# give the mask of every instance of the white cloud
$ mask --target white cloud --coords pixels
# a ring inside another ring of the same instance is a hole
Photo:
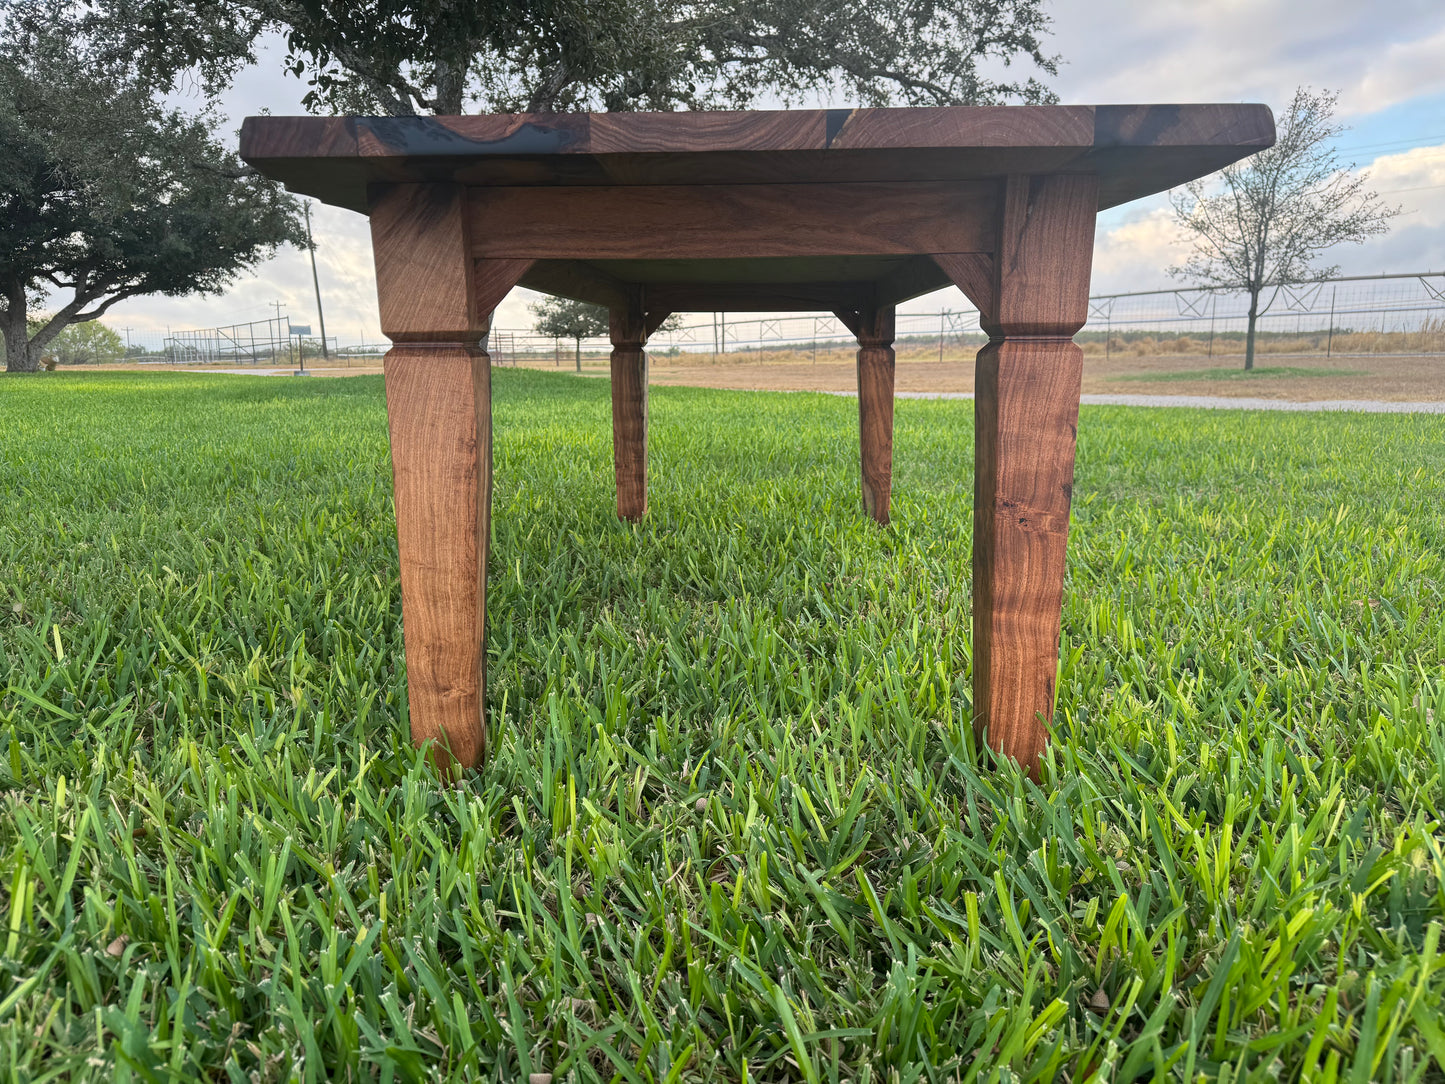
[[[1435,270],[1445,270],[1445,145],[1417,149],[1377,158],[1368,169],[1369,181],[1385,201],[1402,207],[1403,213],[1393,221],[1390,232],[1359,245],[1343,248],[1331,257],[1346,273],[1363,274]]]
[[[1421,40],[1396,42],[1369,57],[1368,65],[1356,81],[1345,89],[1340,102],[1341,110],[1347,113],[1367,113],[1382,109],[1405,99],[1445,88],[1445,26],[1432,36]]]
[[[1445,43],[1445,7],[1436,0],[1380,0],[1366,5],[1350,0],[1069,0],[1054,5],[1055,33],[1051,42],[1067,61],[1054,85],[1066,102],[1258,100],[1281,106],[1299,84],[1342,90],[1341,109],[1354,113],[1372,112],[1445,86],[1445,66],[1439,62]]]
[[[1187,259],[1190,248],[1189,238],[1176,222],[1172,209],[1167,206],[1155,206],[1125,220],[1121,225],[1100,231],[1096,237],[1091,292],[1096,294],[1146,289],[1172,284],[1166,269]]]

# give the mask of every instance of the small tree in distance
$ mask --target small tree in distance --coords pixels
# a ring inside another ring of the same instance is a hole
[[[583,338],[607,337],[610,332],[608,311],[604,306],[552,296],[529,307],[536,318],[534,332],[548,337],[573,339],[575,346],[575,364],[577,372],[581,373],[580,344]],[[657,327],[655,331],[674,331],[682,327],[680,314],[671,314]]]
[[[573,339],[575,346],[575,363],[577,372],[581,373],[580,344],[583,339],[609,335],[609,315],[607,309],[601,306],[559,297],[548,297],[529,307],[537,319],[533,329],[539,334],[560,339]]]
[[[1300,87],[1278,122],[1276,145],[1222,170],[1218,178],[1199,179],[1170,194],[1177,221],[1195,237],[1195,250],[1183,265],[1169,268],[1171,274],[1204,285],[1230,287],[1249,293],[1245,370],[1253,370],[1257,319],[1274,300],[1259,308],[1264,290],[1337,273],[1339,268],[1315,266],[1317,256],[1339,243],[1359,243],[1386,230],[1399,208],[1384,205],[1351,163],[1341,166],[1330,142],[1346,128],[1330,123],[1338,95]]]
[[[126,348],[121,336],[98,321],[90,320],[69,325],[51,339],[45,352],[61,366],[120,362],[125,356]],[[28,317],[28,328],[31,340],[52,320],[49,314]]]

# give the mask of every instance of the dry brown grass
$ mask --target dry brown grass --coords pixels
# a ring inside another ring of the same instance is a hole
[[[1104,342],[1085,342],[1085,393],[1245,396],[1292,400],[1353,399],[1445,401],[1445,335],[1445,321],[1438,321],[1419,332],[1355,333],[1333,337],[1335,356],[1323,357],[1324,341],[1311,348],[1309,336],[1261,340],[1257,363],[1262,371],[1244,375],[1241,355],[1236,341],[1216,339],[1211,357],[1205,341],[1183,337],[1112,342],[1106,354]],[[854,349],[840,343],[820,343],[815,351],[810,347],[737,351],[724,354],[652,352],[649,376],[653,384],[765,390],[850,391],[855,389]],[[973,392],[973,358],[979,345],[946,340],[941,361],[937,340],[904,340],[897,345],[897,389],[906,392]],[[379,358],[310,369],[317,377],[374,374],[382,371]],[[551,355],[518,360],[522,367],[572,373],[573,358],[566,355],[559,367]],[[602,377],[609,371],[607,354],[595,351],[582,355],[583,376]],[[105,369],[174,372],[169,366],[126,363]],[[1383,356],[1429,350],[1436,356]],[[513,358],[502,358],[500,363],[510,368]]]

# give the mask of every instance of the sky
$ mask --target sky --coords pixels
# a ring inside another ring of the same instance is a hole
[[[1439,0],[1052,0],[1050,48],[1064,59],[1058,76],[1048,81],[1064,103],[1261,101],[1280,111],[1300,84],[1339,92],[1336,120],[1350,128],[1336,141],[1343,162],[1357,164],[1386,201],[1402,209],[1388,234],[1330,253],[1345,275],[1445,269],[1445,2]],[[315,300],[306,253],[286,248],[217,297],[135,298],[114,306],[104,322],[141,340],[157,340],[169,330],[264,319],[277,309],[315,327]],[[1092,280],[1094,294],[1174,286],[1166,270],[1186,258],[1190,245],[1173,223],[1167,196],[1157,195],[1099,215]],[[343,343],[380,342],[369,236],[364,216],[317,204],[312,215],[328,334]],[[303,82],[281,71],[281,49],[272,48],[256,68],[243,72],[219,104],[236,130],[246,114],[302,114]],[[516,289],[500,307],[494,327],[521,330],[532,322],[526,306],[538,296]],[[967,307],[960,294],[951,289],[908,302],[906,312],[930,312]],[[203,103],[181,92],[177,104],[197,108]],[[832,108],[853,104],[840,100],[818,102]]]

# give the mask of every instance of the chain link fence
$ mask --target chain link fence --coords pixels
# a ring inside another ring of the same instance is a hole
[[[1445,272],[1414,272],[1365,277],[1342,277],[1268,288],[1261,297],[1256,350],[1262,356],[1330,357],[1445,356]],[[1076,337],[1086,353],[1126,362],[1130,356],[1191,355],[1214,358],[1244,355],[1249,296],[1237,290],[1183,288],[1091,296],[1087,324]],[[647,347],[654,358],[678,365],[796,363],[843,359],[855,349],[853,336],[836,317],[825,314],[746,316],[716,313],[685,320],[680,328],[655,334]],[[297,334],[287,315],[216,328],[141,335],[125,329],[129,361],[174,366],[278,366],[317,361],[322,351],[319,339]],[[898,314],[896,343],[900,360],[969,360],[986,339],[974,308],[964,306],[942,312]],[[605,366],[611,348],[607,339],[559,339],[516,328],[497,328],[487,339],[494,364],[563,368]],[[390,346],[387,342],[342,345],[328,341],[330,364],[340,366],[374,365]]]
[[[1364,277],[1343,277],[1269,288],[1261,295],[1255,348],[1259,355],[1336,356],[1445,356],[1445,272],[1423,272]],[[1250,298],[1244,292],[1220,288],[1185,288],[1091,296],[1087,323],[1076,338],[1087,354],[1153,356],[1164,354],[1195,354],[1208,358],[1244,355]],[[686,363],[761,363],[768,360],[807,361],[855,349],[853,336],[837,317],[821,314],[745,317],[719,313],[653,336],[648,353]],[[937,313],[899,313],[895,327],[900,358],[919,360],[970,357],[986,339],[976,309],[965,307]],[[487,346],[496,364],[575,366],[578,344],[516,329],[494,330]],[[583,363],[593,365],[605,363],[611,344],[598,337],[580,342]],[[384,353],[385,343],[372,348]]]

